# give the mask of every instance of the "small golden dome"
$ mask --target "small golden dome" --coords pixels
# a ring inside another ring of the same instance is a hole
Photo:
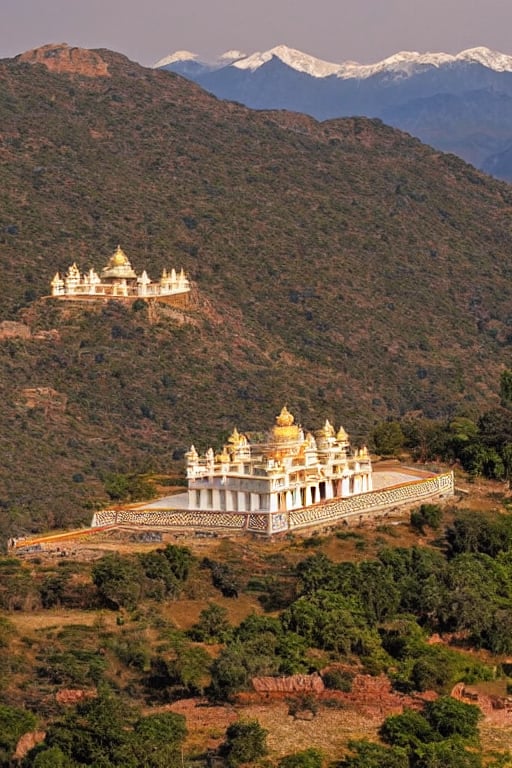
[[[284,406],[281,411],[281,412],[276,418],[277,425],[281,427],[288,427],[292,425],[294,421],[294,417],[288,410],[286,406]]]
[[[349,437],[343,426],[340,426],[340,427],[337,433],[336,438],[339,442],[344,442],[348,441],[348,437]]]
[[[129,261],[126,255],[121,248],[119,244],[116,250],[109,260],[109,266],[121,266],[128,265]]]

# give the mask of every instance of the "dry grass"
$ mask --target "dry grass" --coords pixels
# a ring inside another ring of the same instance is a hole
[[[10,613],[8,617],[19,633],[27,635],[33,632],[73,625],[100,626],[106,629],[111,629],[115,628],[117,614],[109,611],[91,611],[52,609],[48,609],[29,613],[16,612]]]
[[[169,709],[185,715],[189,732],[186,745],[187,752],[192,753],[217,747],[223,739],[225,731],[229,724],[239,719],[256,719],[268,732],[267,742],[271,757],[277,759],[291,753],[310,747],[315,747],[323,751],[331,758],[338,757],[345,751],[348,740],[362,738],[376,739],[381,717],[378,713],[360,712],[350,709],[332,709],[323,706],[313,719],[295,719],[288,714],[288,704],[284,701],[271,700],[244,705],[209,706],[206,701],[182,700],[170,705]]]

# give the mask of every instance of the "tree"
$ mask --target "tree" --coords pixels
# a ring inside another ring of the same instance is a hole
[[[168,544],[163,550],[159,550],[166,558],[174,575],[179,581],[184,582],[188,577],[192,565],[195,559],[191,551],[188,547],[184,547]]]
[[[415,768],[482,768],[482,757],[480,753],[467,748],[463,740],[451,738],[440,741],[427,743],[418,748],[414,761]]]
[[[112,501],[142,501],[154,498],[157,494],[153,483],[138,475],[129,475],[118,473],[111,473],[105,476],[104,484],[105,490]]]
[[[226,731],[226,738],[220,748],[220,754],[225,757],[228,768],[235,768],[242,763],[252,763],[262,757],[267,753],[266,741],[267,731],[263,729],[257,720],[250,720],[248,721],[239,721],[230,725]]]
[[[440,653],[427,646],[423,655],[414,662],[410,675],[410,679],[415,689],[421,692],[429,690],[440,691],[446,690],[447,685],[454,682],[453,677],[456,668],[452,659],[446,654]]]
[[[230,627],[227,609],[213,602],[209,602],[207,607],[201,611],[198,622],[192,628],[190,632],[192,638],[200,642],[212,643],[223,642]]]
[[[386,718],[380,729],[379,733],[382,739],[388,744],[405,748],[409,751],[416,748],[420,744],[428,742],[435,738],[434,731],[426,718],[421,713],[405,708],[402,714],[394,715]]]
[[[449,459],[460,459],[463,452],[470,444],[478,440],[478,427],[476,423],[467,417],[458,416],[452,419],[449,423],[447,429],[447,447],[450,455]]]
[[[477,706],[458,701],[450,696],[444,696],[426,703],[424,714],[433,729],[442,738],[449,738],[453,736],[459,736],[464,739],[474,742],[478,742],[478,723],[482,715],[480,710]]]
[[[479,434],[480,439],[485,446],[500,451],[505,444],[512,442],[512,411],[507,408],[497,407],[486,412],[481,416],[478,422]]]
[[[133,750],[139,761],[138,765],[142,765],[146,768],[168,768],[179,763],[180,747],[187,734],[185,717],[177,713],[167,712],[147,716],[140,719],[135,723],[132,739]]]
[[[433,529],[431,530],[438,530],[442,517],[442,512],[441,507],[437,504],[422,504],[419,509],[411,512],[410,523],[411,521],[411,527],[423,535],[425,525]]]
[[[379,423],[375,428],[373,434],[373,440],[376,452],[385,456],[395,456],[400,453],[405,441],[405,436],[399,423],[394,421],[385,421]]]
[[[138,556],[148,582],[148,596],[159,600],[168,595],[178,595],[180,586],[168,560],[160,549],[151,552],[141,553]]]
[[[210,697],[214,700],[223,701],[227,701],[237,692],[247,687],[249,683],[250,677],[245,661],[244,652],[243,648],[240,643],[228,645],[214,661],[211,668],[211,684],[208,692]]]
[[[31,751],[27,760],[24,760],[23,765],[29,765],[33,768],[73,768],[76,764],[58,747],[52,747],[48,749],[44,748],[41,750],[36,749]]]
[[[512,409],[512,370],[508,369],[501,371],[499,392],[500,396],[500,404],[503,408]]]
[[[353,754],[347,756],[338,763],[336,768],[409,768],[409,758],[406,750],[401,747],[387,747],[374,743],[365,740],[349,742],[348,745]]]
[[[315,647],[344,653],[361,652],[361,642],[363,635],[363,630],[367,628],[367,624],[363,608],[357,598],[349,597],[325,589],[321,589],[310,597],[302,596],[283,612],[281,619],[284,627],[287,631],[291,630],[305,638],[306,642]]]
[[[204,558],[202,562],[203,567],[209,568],[211,573],[212,581],[215,588],[219,589],[224,597],[228,597],[237,598],[240,590],[240,585],[236,572],[226,563],[221,563]]]
[[[133,609],[137,604],[142,592],[144,574],[139,559],[135,557],[123,557],[117,554],[107,554],[93,566],[92,573],[93,582],[97,588],[99,596],[103,603],[109,607],[116,609],[123,607]]]
[[[502,602],[500,595],[506,583],[506,575],[499,563],[487,555],[477,554],[464,554],[456,557],[450,562],[447,574],[447,586],[450,597],[440,611],[440,618],[448,629],[469,631],[474,642],[483,646],[485,634],[493,624],[495,611],[500,607]]]
[[[182,642],[175,645],[175,651],[176,655],[174,659],[166,663],[171,684],[182,686],[189,694],[201,696],[208,680],[208,676],[211,660],[209,656],[203,648]]]
[[[57,748],[72,761],[71,765],[78,764],[110,767],[111,766],[123,766],[123,768],[136,768],[140,764],[132,748],[132,732],[130,728],[133,722],[133,714],[130,708],[106,688],[102,688],[97,697],[79,704],[74,711],[68,712],[62,719],[52,722],[47,730],[44,748]]]
[[[319,588],[332,588],[335,583],[336,575],[336,566],[327,556],[322,553],[318,553],[307,558],[296,565],[296,574],[298,578],[300,594],[305,594],[309,595],[314,594]]]

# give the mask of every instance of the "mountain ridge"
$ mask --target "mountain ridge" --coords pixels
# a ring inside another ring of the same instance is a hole
[[[497,401],[497,382],[512,353],[511,188],[377,120],[350,118],[320,122],[299,113],[258,111],[217,99],[183,77],[142,67],[111,51],[94,51],[107,66],[109,77],[49,69],[39,58],[0,60],[0,263],[0,320],[24,320],[30,332],[2,340],[0,444],[0,526],[8,530],[87,522],[94,505],[107,503],[104,487],[111,473],[166,472],[193,442],[199,450],[222,445],[234,425],[244,431],[267,429],[285,403],[305,427],[327,419],[347,429],[355,446],[368,441],[376,421],[411,414],[446,418],[459,413],[471,415]],[[119,242],[136,270],[156,276],[165,268],[182,266],[197,290],[197,306],[177,316],[143,303],[132,307],[108,301],[92,309],[47,298],[51,277],[76,261],[81,270],[102,268]],[[32,406],[25,394],[41,388],[53,395],[57,408]],[[69,60],[67,49],[52,57]]]
[[[438,67],[460,62],[477,63],[497,72],[512,72],[512,56],[481,46],[462,50],[458,54],[436,53],[421,53],[413,51],[401,51],[372,64],[361,64],[355,61],[329,62],[285,45],[278,45],[271,49],[246,56],[239,51],[231,51],[222,55],[212,62],[203,61],[198,54],[187,51],[178,51],[157,61],[152,68],[161,68],[173,63],[193,60],[206,68],[211,67],[216,69],[224,63],[228,57],[229,65],[242,69],[255,70],[267,63],[272,57],[276,57],[292,68],[319,78],[334,75],[341,78],[354,78],[364,79],[383,72],[398,72],[410,75],[415,67]]]
[[[319,120],[358,115],[382,119],[397,128],[407,131],[439,149],[457,154],[477,167],[507,181],[512,181],[512,176],[506,158],[512,147],[512,130],[510,122],[503,119],[496,108],[501,97],[512,97],[512,57],[483,47],[468,49],[457,54],[420,54],[412,52],[401,52],[375,64],[363,65],[352,62],[330,64],[282,45],[268,51],[228,62],[219,61],[210,64],[185,58],[166,64],[163,68],[188,77],[218,97],[239,102],[254,109],[286,109],[311,115]],[[468,99],[476,108],[470,115],[461,113],[460,102]],[[493,103],[491,122],[488,110],[489,101]],[[481,93],[480,103],[475,102],[476,93]]]

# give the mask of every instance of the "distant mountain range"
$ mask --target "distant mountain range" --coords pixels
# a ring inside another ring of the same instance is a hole
[[[219,98],[239,102],[253,109],[284,109],[308,114],[319,120],[358,115],[381,119],[388,124],[408,132],[440,150],[456,154],[477,167],[501,179],[512,181],[512,57],[483,47],[466,50],[458,54],[401,52],[375,64],[363,65],[353,62],[329,63],[283,45],[247,56],[239,51],[229,51],[213,62],[202,61],[195,53],[180,51],[160,60],[153,66],[177,73],[195,82]]]

